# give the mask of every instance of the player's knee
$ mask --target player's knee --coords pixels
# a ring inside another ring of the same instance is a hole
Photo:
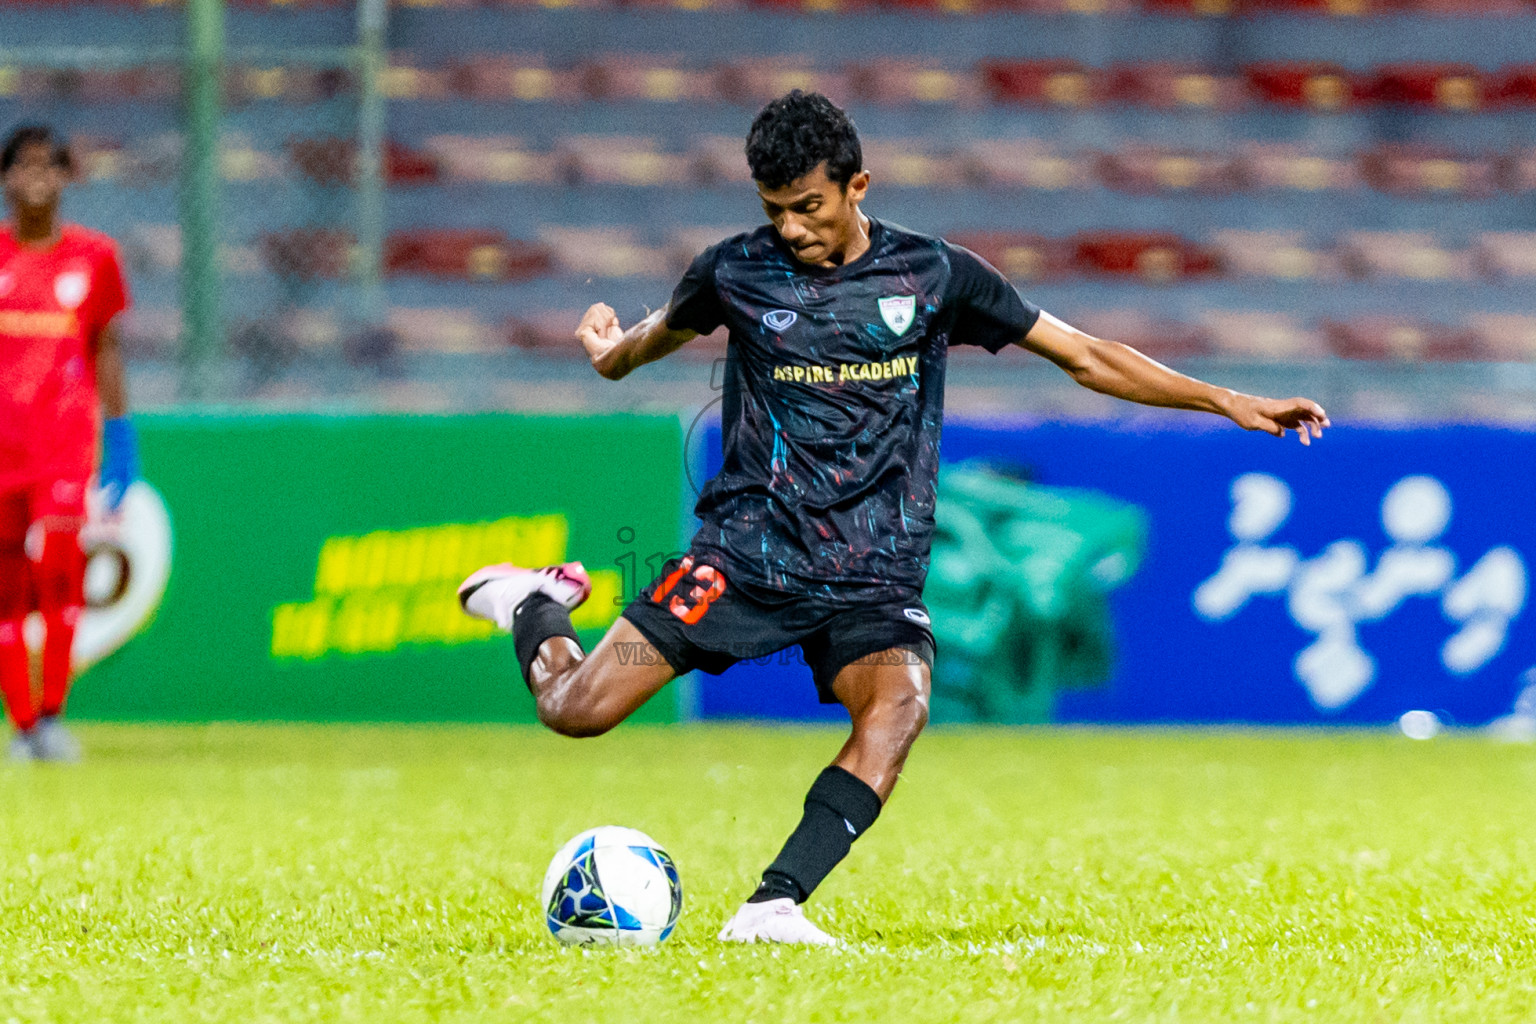
[[[588,738],[602,735],[615,727],[621,719],[605,712],[602,708],[586,706],[553,706],[548,702],[541,702],[538,711],[540,722],[558,734],[572,738]]]
[[[608,732],[620,723],[625,715],[611,700],[604,700],[605,688],[600,677],[585,668],[585,663],[556,685],[544,688],[537,702],[538,717],[544,725],[560,735],[575,738],[593,737]]]
[[[884,697],[874,702],[862,717],[863,731],[880,733],[887,739],[904,747],[910,745],[916,739],[928,722],[928,701],[925,693],[913,692]]]

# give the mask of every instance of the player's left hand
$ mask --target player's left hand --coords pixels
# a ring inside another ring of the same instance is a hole
[[[604,368],[604,357],[625,337],[614,309],[603,303],[597,303],[588,308],[575,332],[594,366],[601,372]]]
[[[1321,405],[1304,398],[1270,399],[1238,394],[1233,400],[1228,414],[1235,423],[1247,430],[1261,430],[1281,438],[1291,431],[1296,431],[1302,444],[1309,445],[1312,439],[1321,437],[1323,428],[1332,425]]]
[[[138,460],[136,436],[130,420],[126,417],[116,417],[105,421],[103,427],[103,455],[100,470],[100,485],[106,510],[111,513],[117,512],[129,487],[138,476]]]

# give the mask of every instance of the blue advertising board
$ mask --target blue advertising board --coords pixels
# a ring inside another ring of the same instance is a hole
[[[1182,418],[1161,429],[1061,424],[998,426],[950,422],[942,449],[946,463],[977,459],[1011,467],[1041,485],[1097,490],[1143,509],[1151,528],[1141,571],[1110,597],[1118,654],[1111,676],[1102,686],[1058,692],[1053,717],[1060,722],[1364,724],[1389,722],[1410,709],[1426,709],[1457,725],[1481,724],[1509,712],[1522,688],[1536,678],[1536,629],[1532,629],[1528,582],[1536,548],[1536,433],[1471,426],[1388,428],[1339,425],[1311,447],[1237,430],[1220,421]],[[706,717],[837,718],[841,710],[817,707],[807,671],[790,655],[700,680],[699,712]],[[716,459],[718,432],[705,445]]]

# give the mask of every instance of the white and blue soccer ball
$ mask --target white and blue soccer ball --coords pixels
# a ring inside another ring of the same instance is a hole
[[[548,928],[558,941],[570,945],[597,946],[647,946],[662,942],[672,933],[681,911],[682,889],[675,862],[660,845],[639,830],[615,826],[602,826],[582,832],[564,845],[551,861],[543,881],[541,899]]]

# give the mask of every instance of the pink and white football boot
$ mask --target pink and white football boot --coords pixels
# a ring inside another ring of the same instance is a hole
[[[533,593],[543,593],[569,610],[576,608],[589,597],[592,587],[590,580],[581,563],[577,561],[536,569],[520,568],[509,563],[501,563],[487,566],[470,575],[457,590],[462,607],[471,616],[492,621],[503,630],[512,631],[516,608]]]

